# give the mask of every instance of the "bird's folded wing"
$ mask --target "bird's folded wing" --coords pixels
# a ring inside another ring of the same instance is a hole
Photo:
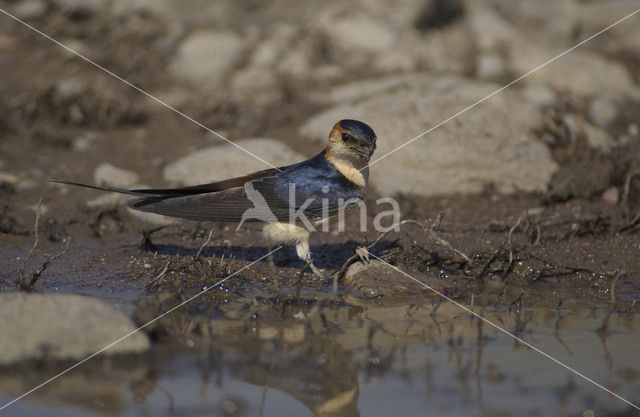
[[[303,198],[299,195],[294,199],[289,197],[290,184],[277,177],[266,177],[251,181],[243,187],[202,194],[177,196],[153,196],[130,201],[129,206],[138,210],[199,221],[211,221],[237,223],[246,220],[256,220],[268,222],[275,221],[287,222],[300,220],[299,215],[304,214],[309,220],[316,220],[326,216],[332,216],[338,213],[339,207],[335,204],[329,204],[327,199],[323,201],[320,197],[314,198],[313,194],[304,193]],[[294,213],[299,214],[295,219]],[[307,198],[311,200],[308,204]]]
[[[128,205],[134,209],[169,216],[199,221],[211,221],[237,223],[241,221],[245,211],[253,208],[253,203],[247,198],[245,190],[241,187],[223,191],[193,195],[166,197],[148,197],[129,201]]]
[[[103,191],[113,192],[142,197],[154,197],[159,198],[202,194],[220,191],[243,186],[247,182],[252,180],[269,176],[276,174],[278,170],[273,168],[256,172],[243,176],[210,183],[192,186],[162,189],[125,189],[113,187],[105,187],[88,184],[69,181],[57,180],[52,180],[51,182],[88,188]]]

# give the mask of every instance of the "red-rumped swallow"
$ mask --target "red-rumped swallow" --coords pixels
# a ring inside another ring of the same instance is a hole
[[[308,264],[316,275],[322,276],[313,264],[309,247],[309,234],[314,228],[353,204],[363,201],[369,172],[368,163],[376,147],[376,136],[372,128],[360,121],[345,119],[335,124],[330,132],[326,149],[310,159],[292,165],[259,171],[244,176],[201,185],[167,189],[138,189],[128,190],[64,181],[55,182],[141,197],[129,201],[128,206],[136,210],[192,220],[234,223],[239,227],[246,222],[262,224],[263,234],[271,244],[295,243],[297,255]]]

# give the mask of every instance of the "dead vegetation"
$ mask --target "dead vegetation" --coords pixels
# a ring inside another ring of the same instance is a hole
[[[65,255],[69,249],[71,241],[71,236],[67,236],[62,240],[66,243],[64,249],[55,254],[44,254],[45,259],[39,266],[28,273],[24,272],[28,263],[35,254],[38,249],[40,239],[39,224],[41,213],[41,201],[39,201],[36,207],[36,212],[33,231],[34,235],[34,240],[33,244],[20,264],[17,276],[16,286],[19,290],[26,291],[30,291],[34,290],[36,284],[51,263],[57,259]],[[57,238],[56,234],[52,235]]]

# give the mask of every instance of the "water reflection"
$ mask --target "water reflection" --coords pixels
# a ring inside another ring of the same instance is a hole
[[[347,296],[339,299],[326,295],[319,298],[257,298],[226,304],[215,319],[186,311],[166,317],[152,331],[160,341],[152,353],[144,357],[100,360],[79,368],[34,394],[13,409],[21,415],[41,415],[43,406],[51,416],[61,406],[60,415],[73,415],[73,409],[96,415],[302,415],[325,416],[452,415],[580,415],[587,410],[634,414],[629,406],[448,303],[424,303],[416,300],[382,304]],[[619,304],[615,306],[500,310],[485,309],[482,315],[632,401],[639,401],[640,371],[637,360],[639,315]],[[29,389],[56,371],[56,367],[7,370],[0,375],[0,391],[8,398]],[[144,305],[151,312],[166,305]]]

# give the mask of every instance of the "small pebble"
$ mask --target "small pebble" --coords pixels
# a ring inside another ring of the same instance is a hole
[[[240,408],[237,402],[229,399],[227,399],[223,401],[222,408],[223,413],[228,416],[234,416],[238,414],[240,410]]]
[[[618,110],[615,101],[609,97],[599,97],[592,102],[589,108],[589,118],[594,124],[600,127],[605,127],[615,120],[618,114]]]
[[[502,58],[498,54],[490,53],[483,53],[478,56],[477,61],[477,76],[482,79],[490,79],[499,77],[503,75],[505,70],[505,66]]]
[[[611,187],[609,188],[603,192],[602,196],[602,200],[606,203],[613,205],[614,205],[618,204],[619,200],[619,190],[615,187]]]
[[[532,83],[534,84],[529,84],[523,88],[522,93],[527,100],[532,103],[538,106],[549,106],[554,104],[557,100],[557,96],[554,90],[548,84],[544,83]]]
[[[137,182],[139,177],[135,172],[129,171],[112,165],[107,163],[103,163],[98,166],[94,172],[94,179],[95,183],[101,186],[109,186],[123,188],[129,188]]]
[[[4,184],[15,185],[19,183],[20,179],[18,176],[11,174],[7,172],[0,172],[0,184]]]

